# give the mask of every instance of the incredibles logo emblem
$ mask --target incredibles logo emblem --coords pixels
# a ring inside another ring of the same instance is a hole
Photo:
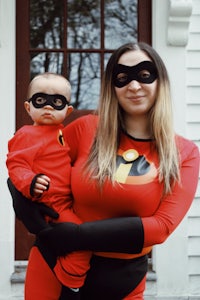
[[[119,182],[119,183],[132,184],[144,184],[153,181],[157,175],[157,169],[155,168],[154,163],[147,161],[146,157],[143,155],[139,155],[139,153],[134,149],[130,149],[126,151],[120,150],[119,151],[117,158],[117,168],[115,176],[115,180]]]

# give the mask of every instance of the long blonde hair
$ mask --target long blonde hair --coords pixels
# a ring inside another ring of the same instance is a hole
[[[173,125],[172,101],[171,100],[169,78],[164,64],[161,58],[158,54],[152,47],[145,43],[138,43],[136,44],[130,43],[122,46],[115,51],[111,56],[108,62],[103,78],[99,106],[98,111],[99,117],[99,121],[95,139],[92,146],[86,166],[87,170],[92,177],[97,179],[101,187],[107,177],[114,183],[114,177],[116,169],[116,155],[119,144],[119,138],[121,130],[124,128],[122,110],[118,103],[112,79],[113,69],[117,63],[122,54],[128,51],[139,50],[144,51],[154,63],[157,69],[158,75],[158,87],[157,98],[154,105],[149,113],[151,127],[159,157],[159,167],[158,171],[159,177],[159,181],[164,183],[164,194],[171,192],[172,183],[174,183],[180,180],[179,167],[179,155],[177,150]]]

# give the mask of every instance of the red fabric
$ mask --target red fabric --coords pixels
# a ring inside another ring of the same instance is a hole
[[[60,295],[61,289],[61,285],[52,271],[46,263],[41,255],[39,251],[36,247],[33,247],[30,253],[29,262],[26,275],[25,288],[25,300],[58,300]],[[131,292],[128,296],[123,299],[125,300],[143,300],[143,293],[145,288],[146,278],[145,276],[144,278],[139,284],[135,290]],[[112,300],[114,299],[109,299]]]
[[[55,275],[44,260],[38,249],[35,247],[33,247],[30,252],[29,261],[27,269],[25,284],[25,299],[28,300],[58,300],[61,290],[61,286],[58,280]]]
[[[141,216],[144,227],[144,234],[145,236],[144,247],[151,246],[164,241],[172,232],[176,228],[187,212],[193,200],[197,185],[199,169],[199,152],[195,144],[181,137],[177,137],[177,146],[180,151],[182,185],[174,187],[172,194],[162,199],[162,193],[163,187],[158,181],[157,173],[158,161],[158,156],[153,141],[144,141],[132,139],[124,134],[121,135],[120,144],[118,153],[119,157],[128,150],[132,149],[137,150],[139,157],[144,163],[144,167],[139,175],[133,172],[127,173],[126,167],[122,166],[118,169],[117,178],[125,178],[125,182],[113,187],[110,182],[107,181],[101,193],[94,182],[88,181],[83,175],[83,166],[86,160],[91,145],[95,135],[95,130],[98,118],[94,116],[86,116],[75,121],[66,127],[63,132],[69,144],[72,163],[71,184],[74,197],[74,209],[76,214],[84,221],[89,221],[122,216]],[[51,300],[58,299],[59,291],[59,285],[55,278],[50,273],[47,266],[43,263],[37,265],[38,255],[35,249],[30,259],[26,283],[26,289],[29,293],[33,292],[32,298],[26,298],[26,300],[35,300],[34,295],[33,288],[43,289],[43,296],[36,299]],[[131,300],[139,300],[143,299],[143,293],[145,286],[145,277],[133,292],[124,299]],[[39,272],[46,275],[50,279],[42,277],[41,282],[36,278]],[[52,298],[46,296],[50,290]],[[130,169],[136,164],[134,160]],[[33,267],[32,273],[28,272]],[[52,297],[57,293],[57,298]]]
[[[176,228],[187,212],[193,200],[197,186],[199,170],[199,151],[197,147],[194,143],[179,136],[176,137],[177,146],[180,152],[181,170],[181,185],[176,184],[171,194],[162,199],[163,186],[159,183],[157,175],[158,159],[158,155],[156,151],[154,141],[144,141],[131,138],[125,134],[121,135],[119,150],[119,155],[130,149],[137,150],[139,156],[143,156],[145,161],[149,164],[149,170],[147,169],[145,174],[141,176],[134,176],[130,175],[126,178],[128,183],[113,186],[107,181],[101,193],[94,181],[88,181],[83,175],[83,166],[85,162],[95,134],[95,128],[99,118],[91,115],[80,118],[69,125],[64,130],[64,134],[69,143],[71,157],[73,166],[71,184],[74,197],[74,209],[76,214],[84,221],[89,221],[122,216],[140,216],[143,222],[145,239],[144,247],[151,246],[163,242],[172,232]]]
[[[17,189],[22,192],[24,196],[32,199],[30,192],[30,186],[33,179],[37,174],[44,174],[51,178],[50,186],[48,191],[43,193],[42,197],[38,200],[55,208],[60,212],[67,207],[71,206],[71,199],[69,196],[71,191],[70,186],[70,171],[71,173],[70,160],[68,153],[69,149],[66,143],[63,146],[59,141],[59,133],[62,132],[63,125],[47,126],[36,126],[26,125],[17,131],[13,138],[9,141],[8,146],[7,165],[9,173],[9,176]],[[67,198],[70,201],[66,201]]]
[[[9,151],[7,158],[7,165],[9,172],[9,176],[15,187],[27,197],[32,199],[30,193],[30,186],[33,179],[37,174],[44,174],[51,178],[50,186],[48,190],[42,194],[42,197],[33,199],[33,200],[44,203],[55,210],[59,213],[59,219],[55,222],[65,222],[63,221],[73,222],[79,224],[81,223],[80,219],[74,214],[71,207],[72,203],[70,183],[70,176],[71,170],[70,159],[68,153],[69,149],[62,136],[63,125],[47,126],[33,126],[27,125],[20,129],[8,143]],[[79,251],[81,252],[71,253],[71,254],[59,259],[54,271],[61,282],[68,287],[79,287],[83,285],[89,267],[89,263],[91,255],[89,252]]]

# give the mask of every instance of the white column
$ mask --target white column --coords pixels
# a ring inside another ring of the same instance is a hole
[[[0,145],[1,143],[0,152],[0,168],[1,172],[0,181],[0,299],[9,299],[11,295],[10,277],[13,271],[14,265],[14,217],[10,194],[9,194],[6,181],[8,176],[5,164],[7,149],[7,141],[13,134],[15,130],[15,1],[13,0],[5,1],[7,0],[0,0]]]

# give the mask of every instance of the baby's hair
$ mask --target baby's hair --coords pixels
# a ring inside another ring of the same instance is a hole
[[[54,78],[61,78],[65,80],[68,88],[70,89],[70,93],[71,91],[71,85],[67,78],[66,79],[63,75],[51,72],[44,72],[46,73],[42,73],[37,75],[30,81],[27,92],[27,99],[31,98],[30,97],[30,95],[31,89],[35,81],[41,78],[47,78],[45,79]]]

